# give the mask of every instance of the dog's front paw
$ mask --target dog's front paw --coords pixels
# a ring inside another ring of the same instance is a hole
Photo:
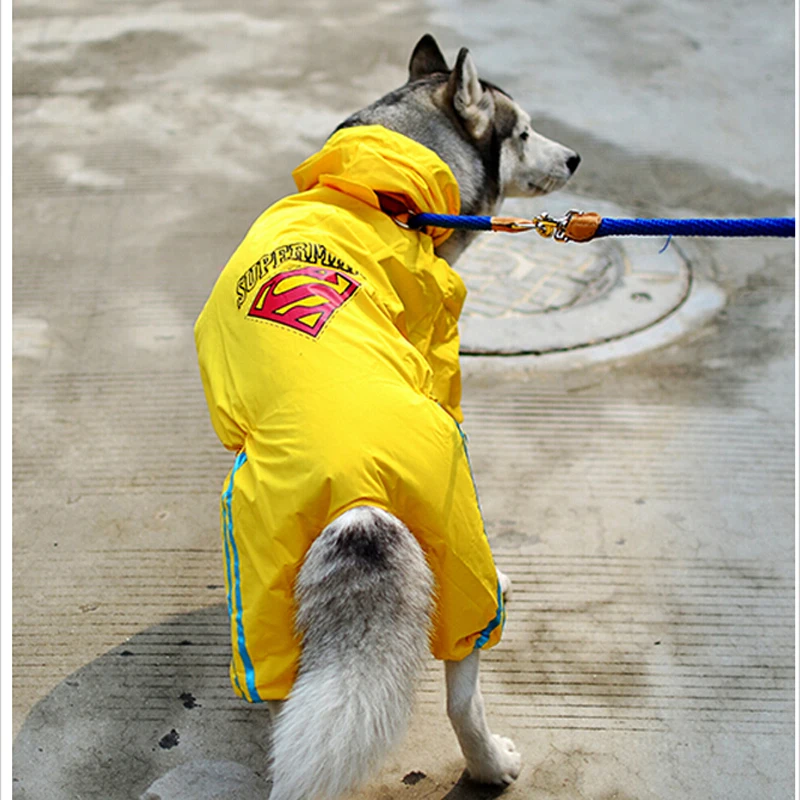
[[[467,770],[470,777],[475,782],[499,785],[509,785],[519,776],[521,769],[521,756],[513,742],[508,738],[492,734],[490,751],[484,762],[479,764],[467,764]]]

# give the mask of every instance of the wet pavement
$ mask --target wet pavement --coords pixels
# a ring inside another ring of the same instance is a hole
[[[502,14],[479,2],[292,3],[18,0],[14,6],[14,380],[13,796],[19,800],[256,798],[268,791],[269,714],[235,700],[227,676],[228,641],[218,525],[218,492],[231,460],[211,431],[195,363],[192,325],[220,268],[262,208],[293,189],[290,173],[343,117],[404,81],[409,52],[422,32],[433,32],[451,61],[461,45],[469,46],[481,71],[529,109],[539,130],[578,150],[584,160],[568,191],[505,209],[560,214],[572,207],[630,216],[765,216],[794,214],[794,4],[770,0],[756,14],[742,2],[503,3]],[[471,291],[463,322],[466,430],[489,537],[516,588],[503,643],[484,658],[483,684],[492,727],[517,741],[524,771],[504,797],[603,800],[789,797],[794,787],[795,246],[778,240],[674,240],[662,255],[662,240],[562,246],[531,235],[482,239],[460,265]],[[359,798],[486,798],[497,794],[464,781],[457,745],[444,714],[441,665],[430,663],[409,737]]]

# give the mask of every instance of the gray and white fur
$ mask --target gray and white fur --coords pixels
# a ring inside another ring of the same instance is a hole
[[[433,36],[424,35],[411,55],[408,83],[346,119],[338,128],[378,124],[412,138],[435,152],[450,166],[460,190],[462,215],[494,215],[506,197],[536,197],[562,188],[577,168],[581,158],[576,152],[533,131],[530,116],[502,89],[480,78],[467,48],[460,49],[454,69],[450,70]],[[456,231],[436,252],[452,265],[477,234],[469,231]]]
[[[416,680],[427,656],[434,579],[417,540],[396,517],[375,508],[361,507],[345,513],[323,531],[309,550],[296,584],[297,617],[296,625],[303,642],[299,674],[290,695],[277,716],[273,733],[273,800],[299,800],[303,798],[336,797],[357,785],[373,772],[387,752],[402,738],[410,718]]]
[[[269,703],[274,720],[271,800],[327,800],[341,796],[367,780],[402,737],[411,715],[414,687],[428,653],[434,581],[418,542],[398,518],[377,508],[361,507],[344,513],[321,533],[307,554],[296,584],[297,630],[303,641],[299,674],[287,701]],[[580,157],[573,151],[532,131],[529,115],[498,87],[480,80],[469,52],[463,47],[451,71],[433,37],[425,35],[412,52],[408,83],[345,120],[340,128],[376,123],[405,135],[432,149],[449,165],[460,188],[463,214],[494,214],[506,196],[538,196],[563,186],[575,170]],[[446,662],[447,710],[472,780],[506,786],[520,775],[520,756],[511,740],[490,733],[478,682],[479,652],[475,651],[461,662]],[[436,252],[452,265],[475,235],[457,231]],[[511,590],[508,577],[498,572],[504,596]]]

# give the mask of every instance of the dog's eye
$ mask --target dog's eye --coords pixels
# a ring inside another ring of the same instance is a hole
[[[520,139],[524,141],[526,141],[529,137],[529,132],[526,130],[520,134]]]

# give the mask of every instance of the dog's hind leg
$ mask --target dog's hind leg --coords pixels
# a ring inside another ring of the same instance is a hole
[[[491,733],[485,717],[484,704],[479,685],[479,665],[480,653],[476,650],[463,660],[458,662],[451,661],[445,662],[447,690],[447,711],[465,758],[468,775],[477,782],[504,785],[510,784],[518,777],[521,767],[521,758],[512,740]]]

